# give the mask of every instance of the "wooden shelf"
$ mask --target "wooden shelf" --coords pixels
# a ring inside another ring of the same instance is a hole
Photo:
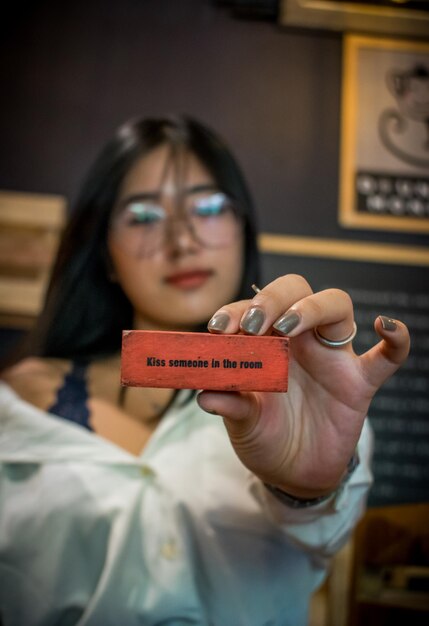
[[[408,610],[429,611],[429,594],[427,593],[417,592],[405,590],[391,589],[383,589],[378,595],[360,594],[357,597],[357,602],[363,604],[385,607],[399,608]]]

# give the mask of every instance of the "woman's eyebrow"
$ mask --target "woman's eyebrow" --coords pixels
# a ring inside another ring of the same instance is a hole
[[[128,195],[121,199],[119,203],[120,206],[125,206],[131,203],[136,202],[150,200],[159,200],[161,195],[159,191],[152,192],[141,192],[133,194]]]
[[[197,193],[207,191],[218,191],[219,189],[218,185],[214,183],[205,183],[207,184],[202,184],[190,186],[185,188],[184,193],[187,194]]]
[[[119,205],[123,207],[134,202],[145,201],[149,200],[154,201],[154,200],[159,201],[162,196],[162,191],[149,191],[147,192],[140,192],[132,194],[126,196],[120,201]],[[186,195],[194,194],[207,191],[218,191],[219,187],[213,183],[207,183],[203,184],[193,185],[185,188],[183,193]]]

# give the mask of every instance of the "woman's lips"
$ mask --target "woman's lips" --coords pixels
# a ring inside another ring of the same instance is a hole
[[[200,287],[212,276],[213,272],[210,270],[193,270],[189,271],[179,272],[170,276],[165,279],[168,284],[174,287],[185,290],[190,289],[194,289]]]

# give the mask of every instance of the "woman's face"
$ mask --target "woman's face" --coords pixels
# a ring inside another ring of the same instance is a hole
[[[126,176],[120,189],[109,232],[108,245],[116,279],[133,305],[135,313],[135,329],[191,330],[198,324],[205,323],[218,308],[236,297],[243,270],[244,240],[240,223],[231,210],[228,200],[219,190],[211,174],[191,152],[182,150],[173,160],[170,145],[161,145],[135,163]]]

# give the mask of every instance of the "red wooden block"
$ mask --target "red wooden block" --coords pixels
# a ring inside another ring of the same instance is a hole
[[[156,387],[216,390],[268,391],[283,392],[287,391],[288,371],[288,339],[279,337],[264,337],[244,335],[218,335],[206,333],[182,333],[178,332],[129,330],[123,332],[122,347],[121,382],[126,386]]]

